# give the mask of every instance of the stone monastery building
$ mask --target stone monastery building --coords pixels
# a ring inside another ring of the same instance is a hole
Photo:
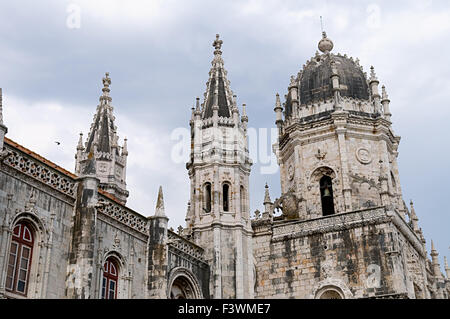
[[[249,179],[252,163],[247,145],[247,117],[244,104],[240,112],[228,80],[222,57],[222,42],[217,35],[213,45],[215,50],[203,103],[198,99],[191,118],[191,156],[186,166],[190,180],[190,198],[186,215],[186,226],[175,232],[168,228],[161,187],[154,215],[147,218],[125,206],[129,192],[126,187],[127,139],[119,146],[110,92],[111,80],[107,72],[103,80],[103,90],[87,139],[81,135],[76,151],[76,166],[73,174],[6,137],[7,129],[0,116],[0,298],[325,298],[340,299],[363,298],[450,298],[450,268],[445,264],[446,275],[441,273],[437,252],[432,242],[431,261],[427,256],[425,241],[412,201],[409,208],[403,200],[397,160],[400,137],[394,134],[391,124],[390,101],[384,86],[380,87],[373,66],[368,77],[356,59],[332,52],[333,43],[324,32],[316,53],[291,80],[283,99],[277,93],[274,110],[279,136],[273,147],[280,169],[281,197],[271,201],[267,184],[264,200],[264,212],[249,212]]]

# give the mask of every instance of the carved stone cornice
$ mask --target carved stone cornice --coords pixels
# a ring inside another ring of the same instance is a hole
[[[148,223],[147,218],[131,210],[124,206],[120,205],[101,194],[99,194],[99,204],[96,208],[98,213],[103,214],[112,218],[122,224],[127,226],[136,231],[143,234],[148,235]]]
[[[319,233],[326,233],[336,231],[340,231],[353,228],[388,222],[392,219],[387,215],[384,207],[339,214],[318,218],[313,220],[299,221],[287,224],[274,225],[272,230],[273,232],[272,242],[282,241],[288,239],[297,238]]]
[[[171,231],[168,231],[168,242],[169,250],[172,250],[175,255],[181,255],[185,257],[194,262],[206,263],[204,256],[204,249],[194,243],[175,233]]]
[[[6,165],[46,185],[51,188],[68,196],[74,199],[76,183],[75,183],[74,179],[42,163],[37,160],[18,151],[7,145],[6,145],[5,149],[11,154],[2,162]]]

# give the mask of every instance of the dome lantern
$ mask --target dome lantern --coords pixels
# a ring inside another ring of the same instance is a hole
[[[322,38],[319,42],[318,46],[319,50],[323,53],[327,53],[331,52],[334,46],[333,42],[328,38],[327,37],[325,30],[323,33],[322,31]]]

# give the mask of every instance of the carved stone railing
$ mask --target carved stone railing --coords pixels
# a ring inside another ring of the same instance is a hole
[[[288,238],[294,238],[301,237],[317,233],[324,233],[343,230],[357,227],[386,222],[391,220],[392,216],[386,212],[384,207],[334,215],[311,220],[299,221],[286,224],[273,225],[272,231],[273,235],[272,241],[279,241]]]
[[[122,224],[123,224],[139,232],[148,236],[148,222],[147,218],[107,198],[106,196],[99,194],[99,204],[97,207],[97,212],[104,215],[108,216]]]
[[[169,252],[172,248],[175,254],[180,255],[187,257],[193,261],[199,261],[205,263],[204,254],[204,249],[190,241],[182,237],[171,231],[168,231],[168,238]]]
[[[23,153],[5,143],[5,149],[9,152],[8,156],[4,159],[3,163],[39,181],[54,189],[67,195],[73,198],[75,197],[76,185],[74,179],[34,158]]]

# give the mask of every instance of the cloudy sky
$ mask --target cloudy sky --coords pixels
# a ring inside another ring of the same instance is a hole
[[[273,110],[276,93],[285,94],[289,80],[315,52],[321,36],[320,16],[323,16],[325,30],[336,46],[333,51],[359,58],[366,71],[373,64],[381,84],[385,84],[390,97],[393,126],[396,134],[402,136],[399,159],[401,184],[405,201],[413,200],[429,249],[432,238],[440,254],[441,266],[445,255],[449,256],[450,237],[449,180],[450,67],[447,50],[450,46],[450,6],[447,1],[416,0],[392,1],[169,1],[134,0],[130,1],[99,0],[43,1],[1,1],[0,6],[0,85],[4,93],[4,120],[9,129],[7,136],[63,167],[73,171],[76,145],[80,131],[87,135],[101,91],[103,74],[108,71],[112,80],[111,91],[120,141],[128,137],[129,152],[127,185],[130,192],[128,206],[146,216],[153,214],[159,185],[163,185],[166,211],[172,227],[183,225],[189,193],[189,183],[184,159],[174,160],[174,147],[179,141],[174,134],[189,128],[190,110],[197,96],[203,97],[213,54],[212,42],[218,32],[223,41],[222,51],[232,90],[237,94],[239,105],[246,102],[250,128],[270,130],[275,127]],[[253,155],[254,162],[250,182],[251,211],[262,208],[265,182],[269,183],[272,199],[280,196],[279,171],[266,175],[264,159],[270,155],[270,135],[260,143],[266,146]]]

